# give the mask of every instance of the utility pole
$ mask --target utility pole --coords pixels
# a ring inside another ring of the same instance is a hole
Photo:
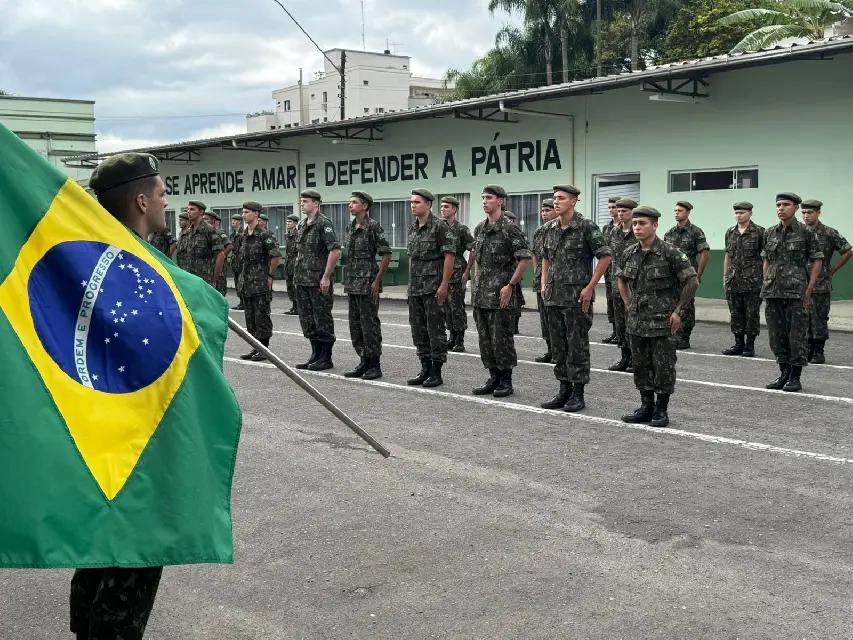
[[[363,50],[367,51],[366,50],[365,37],[365,19],[364,4],[364,0],[361,0],[361,9],[362,31],[362,40]]]
[[[346,61],[346,50],[341,50],[340,69],[340,120],[346,120],[345,109],[346,81],[345,79]]]
[[[601,0],[597,0],[596,5],[596,53],[597,77],[602,77],[601,51],[601,23],[602,19],[601,12],[602,14]]]

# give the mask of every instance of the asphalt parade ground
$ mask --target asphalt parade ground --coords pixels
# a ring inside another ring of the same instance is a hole
[[[603,313],[597,315],[591,332],[593,369],[583,414],[539,409],[557,390],[551,366],[532,361],[545,350],[535,312],[522,315],[514,396],[501,400],[469,393],[485,379],[471,319],[464,354],[449,354],[442,386],[432,390],[405,385],[418,369],[404,302],[382,300],[384,378],[373,382],[339,376],[358,361],[348,340],[345,299],[337,298],[334,309],[337,337],[333,371],[306,374],[306,378],[393,452],[386,461],[271,365],[239,360],[248,349],[233,334],[227,343],[225,369],[242,406],[244,421],[234,486],[235,565],[166,567],[146,638],[278,639],[285,638],[853,638],[853,501],[853,333],[833,332],[826,348],[827,364],[806,367],[801,394],[765,390],[777,372],[763,331],[753,359],[718,355],[733,339],[724,324],[699,323],[689,352],[678,352],[678,379],[667,430],[622,423],[619,418],[639,404],[630,374],[606,372],[619,350],[599,342],[610,330]],[[0,639],[67,638],[69,571],[3,571],[0,575]],[[273,350],[289,363],[304,361],[310,349],[284,296],[275,295]]]

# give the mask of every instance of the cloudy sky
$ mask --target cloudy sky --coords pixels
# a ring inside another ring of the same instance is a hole
[[[245,132],[245,113],[272,108],[271,90],[295,83],[301,66],[307,79],[322,66],[320,54],[273,0],[0,0],[0,88],[14,95],[71,98],[95,100],[99,150],[105,151]],[[449,67],[466,67],[493,44],[496,31],[514,19],[504,14],[489,15],[486,0],[364,0],[367,50],[383,50],[389,40],[395,53],[411,55],[413,74],[440,78]],[[359,0],[281,0],[323,48],[361,48],[361,4]]]

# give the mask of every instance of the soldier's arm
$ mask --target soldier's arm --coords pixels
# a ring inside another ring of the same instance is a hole
[[[617,278],[617,288],[625,306],[628,307],[630,302],[630,292],[628,287],[623,277],[620,274]]]
[[[545,291],[548,281],[550,269],[550,260],[543,255],[542,262],[541,276],[540,289],[544,295]]]
[[[697,268],[697,280],[701,283],[702,278],[710,256],[710,252],[707,248],[699,254]]]
[[[173,258],[177,248],[177,242],[173,240],[169,245],[167,251],[167,255],[171,258]]]
[[[830,277],[834,276],[842,267],[844,267],[853,255],[853,249],[848,248],[847,250],[842,253],[840,258],[837,262],[832,268],[830,272]]]
[[[692,301],[699,286],[699,282],[697,274],[694,274],[688,277],[682,284],[681,292],[678,303],[675,310],[675,313],[680,315],[681,311]]]
[[[731,265],[731,259],[729,254],[727,251],[724,253],[723,276],[723,283],[725,287],[726,278],[730,271]]]

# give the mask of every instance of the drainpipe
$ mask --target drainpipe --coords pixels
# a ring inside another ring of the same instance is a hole
[[[552,113],[526,109],[522,109],[507,107],[502,99],[499,103],[499,111],[503,113],[524,116],[531,116],[548,118],[564,120],[568,119],[570,123],[569,129],[570,145],[570,179],[573,184],[575,183],[575,136],[574,129],[575,119],[573,115]]]

